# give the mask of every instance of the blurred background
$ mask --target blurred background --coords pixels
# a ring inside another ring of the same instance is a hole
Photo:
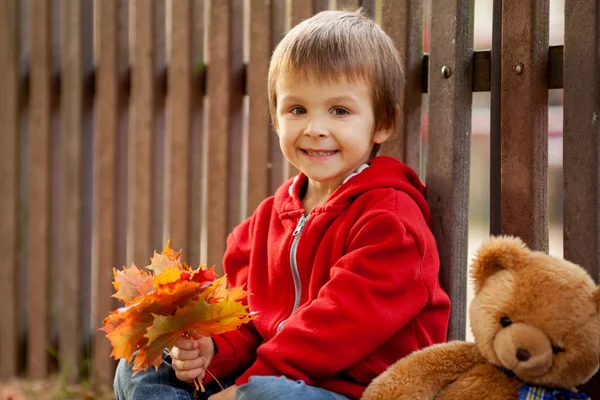
[[[153,66],[148,74],[156,89],[148,99],[134,97],[129,91],[113,105],[119,114],[116,123],[115,167],[119,179],[114,182],[114,199],[116,219],[123,228],[117,229],[110,250],[114,255],[110,262],[97,261],[108,249],[96,243],[97,237],[93,230],[95,192],[93,159],[97,157],[94,146],[98,134],[94,126],[103,121],[92,97],[81,99],[80,169],[81,193],[77,234],[81,244],[76,260],[77,310],[73,311],[60,302],[66,287],[55,284],[64,274],[64,264],[60,247],[47,249],[42,258],[47,261],[48,282],[43,282],[40,290],[44,290],[43,304],[48,306],[46,354],[52,378],[36,386],[26,380],[0,381],[0,399],[13,398],[110,398],[110,393],[104,395],[87,388],[86,383],[90,375],[94,336],[106,349],[107,341],[95,329],[108,310],[119,306],[109,298],[111,285],[98,286],[99,272],[135,262],[141,266],[151,254],[151,249],[160,250],[172,233],[173,215],[163,212],[170,207],[168,194],[173,178],[162,172],[169,169],[172,155],[167,154],[170,130],[174,127],[169,119],[169,101],[164,92],[167,85],[166,66],[173,56],[172,47],[182,39],[172,37],[173,27],[179,25],[177,17],[172,15],[172,2],[167,0],[115,0],[117,11],[118,60],[114,68],[127,85],[137,85],[129,70],[145,50],[139,51],[141,31],[134,25],[134,4],[151,4],[147,9],[154,13],[153,29],[146,31],[153,37],[152,53],[146,57]],[[33,5],[46,4],[48,13],[48,52],[49,93],[54,93],[60,83],[52,77],[59,76],[68,37],[61,30],[68,22],[63,13],[70,0],[22,0],[10,2],[16,5],[20,21],[17,25],[19,105],[18,176],[18,203],[28,203],[29,146],[37,140],[29,130],[40,121],[30,118],[34,111],[28,92],[32,85],[29,63],[37,63],[31,37],[35,27],[29,17]],[[489,231],[490,92],[473,93],[469,226],[469,262]],[[208,1],[191,0],[191,58],[193,62],[189,89],[191,116],[187,126],[192,134],[185,146],[192,154],[204,152],[201,136],[209,111],[204,97],[207,83],[199,81],[206,64],[210,64],[208,48],[216,43],[206,34],[210,22],[206,13]],[[548,128],[550,253],[562,257],[562,162],[563,90],[557,88],[549,93]],[[229,168],[240,177],[241,186],[229,188],[237,208],[230,210],[222,229],[228,231],[253,209],[253,203],[248,194],[252,188],[247,178],[253,174],[247,168],[251,107],[247,94],[235,94],[234,107],[240,118],[226,123],[225,128],[235,132],[240,149],[230,152]],[[27,324],[33,313],[29,295],[33,290],[29,283],[35,277],[25,245],[27,217],[24,206],[16,208],[19,229],[15,295],[17,311],[15,319],[20,354],[26,354],[31,329]],[[147,163],[140,169],[150,182],[144,188],[150,203],[142,204],[150,213],[147,245],[141,246],[133,240],[137,226],[131,220],[141,207],[133,201],[138,187],[130,184],[140,173],[132,155],[139,145],[131,135],[140,131],[150,133]],[[58,187],[65,181],[65,167],[61,160],[63,145],[61,133],[67,119],[61,114],[59,97],[51,94],[47,113],[49,186]],[[79,331],[82,363],[77,369],[84,387],[74,391],[67,388],[60,341],[61,317],[69,313]],[[98,12],[103,0],[81,0],[83,23],[81,30],[83,71],[93,70],[100,50]],[[188,162],[189,203],[179,203],[190,221],[200,221],[202,213],[203,186],[201,169],[206,161],[198,158]],[[241,49],[239,60],[227,60],[240,66],[249,61],[252,42],[249,0],[231,2],[243,11],[234,23],[239,35],[231,37],[232,47]],[[490,49],[492,40],[492,0],[474,0],[474,50]],[[194,222],[186,230],[187,243],[174,246],[185,249],[184,259],[195,265],[207,257],[201,244],[213,230]],[[61,204],[62,194],[54,189],[47,200],[49,205],[48,243],[60,244],[67,212]],[[277,147],[275,134],[270,131],[266,146],[271,157],[269,186],[265,190],[270,194],[289,174]],[[562,45],[564,41],[564,0],[550,0],[550,45]],[[432,0],[424,0],[424,52],[429,52],[429,13]],[[274,6],[289,22],[291,11],[290,0],[273,0]],[[422,122],[423,150],[427,144],[427,95],[423,95]],[[283,20],[272,27],[274,43],[286,30]],[[344,1],[314,0],[323,8],[337,8]],[[380,22],[381,0],[370,1],[374,18]],[[23,377],[31,361],[19,356],[18,371]],[[143,121],[139,119],[140,105],[146,100],[151,103],[143,112],[149,112]],[[96,298],[107,298],[99,309]],[[0,123],[2,140],[8,132]],[[470,329],[466,328],[467,340],[472,340]],[[426,156],[424,151],[420,162],[425,166]]]

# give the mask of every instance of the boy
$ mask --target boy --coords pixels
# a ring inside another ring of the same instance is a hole
[[[252,216],[229,235],[223,265],[231,287],[245,284],[250,292],[249,307],[260,317],[235,331],[209,338],[180,339],[158,371],[148,371],[131,378],[131,369],[122,359],[115,380],[116,398],[173,398],[191,398],[190,384],[196,377],[213,386],[212,377],[234,379],[236,383],[209,399],[358,399],[370,381],[398,359],[411,352],[445,340],[449,313],[449,299],[438,283],[439,260],[435,242],[429,228],[430,217],[423,186],[415,173],[396,159],[375,156],[380,145],[391,135],[397,115],[398,89],[403,83],[399,57],[390,38],[371,20],[356,12],[325,11],[303,22],[289,32],[272,55],[268,80],[268,93],[271,115],[285,158],[301,172],[260,205]]]

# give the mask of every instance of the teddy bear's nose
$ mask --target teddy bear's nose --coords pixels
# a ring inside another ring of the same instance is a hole
[[[520,348],[518,350],[517,348],[516,356],[519,361],[526,361],[530,359],[531,355],[526,349]]]

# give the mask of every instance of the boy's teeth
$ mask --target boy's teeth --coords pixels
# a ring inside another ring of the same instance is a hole
[[[327,156],[335,154],[335,151],[321,152],[315,152],[307,150],[307,154],[311,156]]]

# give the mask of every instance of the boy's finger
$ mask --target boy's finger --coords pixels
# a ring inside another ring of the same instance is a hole
[[[193,350],[197,348],[198,346],[196,342],[194,340],[190,339],[182,338],[178,338],[175,344],[175,347],[177,347],[183,350]]]
[[[205,367],[205,359],[202,357],[196,357],[198,358],[187,360],[177,359],[173,359],[172,365],[175,370],[182,372],[189,371]]]
[[[177,371],[176,374],[177,378],[182,381],[192,384],[195,379],[200,379],[201,381],[204,377],[205,373],[204,368],[197,368],[197,369],[182,371]]]
[[[178,351],[174,354],[172,353],[171,355],[173,359],[177,359],[185,361],[188,360],[194,360],[199,358],[200,356],[200,350],[196,349],[192,350],[188,350],[178,349]]]
[[[189,337],[195,340],[205,337],[199,334],[195,331],[189,331],[188,334]]]

